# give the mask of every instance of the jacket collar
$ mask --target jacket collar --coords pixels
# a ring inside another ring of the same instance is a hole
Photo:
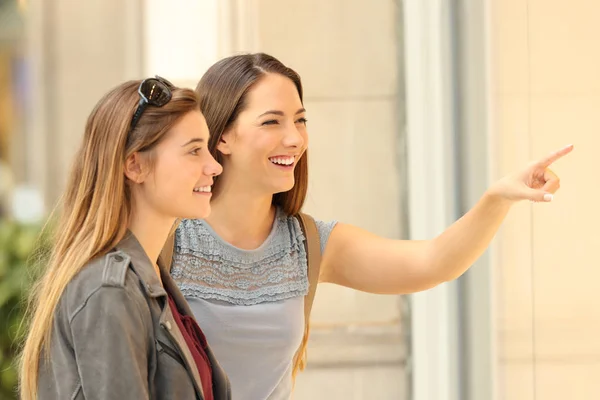
[[[144,289],[149,297],[155,297],[166,296],[166,292],[161,283],[155,271],[153,262],[151,262],[143,248],[133,233],[128,230],[124,237],[116,247],[130,256],[132,268],[139,277],[144,286]]]

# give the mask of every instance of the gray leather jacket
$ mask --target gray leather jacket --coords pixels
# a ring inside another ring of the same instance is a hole
[[[89,399],[195,399],[204,400],[199,374],[191,354],[169,308],[165,291],[158,278],[151,263],[134,235],[129,232],[114,251],[89,263],[67,286],[56,311],[51,339],[49,360],[42,359],[39,378],[39,400]],[[212,365],[214,400],[227,400],[231,398],[229,381],[209,348],[208,355]],[[184,298],[169,275],[161,266],[163,283],[184,315],[193,315]]]

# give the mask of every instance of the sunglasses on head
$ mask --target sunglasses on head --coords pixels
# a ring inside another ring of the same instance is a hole
[[[133,116],[130,127],[130,131],[134,129],[147,106],[163,107],[165,105],[172,99],[172,89],[176,87],[167,80],[159,76],[155,76],[154,78],[149,78],[142,81],[139,86],[138,91],[140,98],[137,108]]]

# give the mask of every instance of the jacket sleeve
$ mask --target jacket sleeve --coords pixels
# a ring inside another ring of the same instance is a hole
[[[72,338],[82,391],[86,400],[131,399],[149,399],[148,376],[148,353],[151,331],[151,318],[147,304],[141,293],[134,292],[124,287],[112,287],[102,286],[90,296],[84,306],[71,317]]]

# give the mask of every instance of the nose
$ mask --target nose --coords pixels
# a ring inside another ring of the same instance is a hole
[[[209,158],[209,159],[205,166],[204,171],[205,174],[209,176],[217,176],[221,174],[223,170],[223,167],[216,161],[214,157],[210,153]]]
[[[303,135],[295,125],[293,125],[286,130],[283,140],[283,144],[285,147],[289,147],[302,148],[304,144],[305,140]]]

